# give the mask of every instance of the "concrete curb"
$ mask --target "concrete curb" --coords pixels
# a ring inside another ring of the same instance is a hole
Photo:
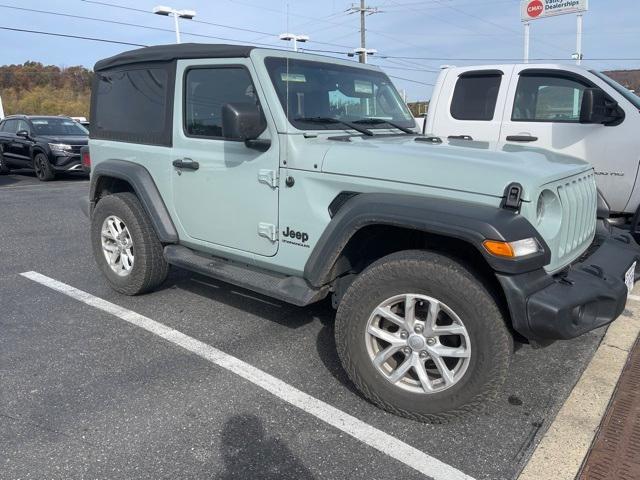
[[[520,475],[517,480],[539,480],[543,479],[566,480],[573,480],[578,473],[609,403],[630,351],[640,331],[640,302],[630,298],[625,314],[611,324],[594,356]]]

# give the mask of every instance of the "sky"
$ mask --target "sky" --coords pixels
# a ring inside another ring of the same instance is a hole
[[[381,66],[410,101],[429,99],[440,67],[444,65],[496,64],[520,61],[523,54],[523,33],[519,0],[367,0],[369,6],[378,8],[378,13],[367,16],[367,47],[378,50],[369,62]],[[308,35],[311,40],[303,45],[306,49],[323,50],[326,55],[347,58],[346,54],[360,45],[359,16],[348,12],[353,2],[340,0],[158,0],[161,4],[180,9],[191,9],[197,12],[196,21],[182,20],[183,42],[238,43],[289,48],[288,44],[278,39],[280,33],[289,32]],[[0,27],[41,31],[147,45],[171,43],[175,41],[172,19],[152,14],[156,1],[96,0],[0,0]],[[589,11],[584,18],[584,66],[600,70],[640,68],[640,11],[637,0],[590,0]],[[0,28],[0,64],[17,64],[32,61],[63,66],[83,65],[90,68],[100,59],[135,47],[131,46],[5,30]],[[555,59],[551,63],[572,63],[570,55],[576,51],[576,15],[564,15],[535,21],[531,25],[531,59]]]

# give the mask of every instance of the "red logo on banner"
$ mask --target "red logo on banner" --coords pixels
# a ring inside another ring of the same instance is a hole
[[[533,0],[528,4],[527,9],[527,13],[530,17],[534,18],[537,17],[542,14],[544,10],[544,6],[541,0]]]

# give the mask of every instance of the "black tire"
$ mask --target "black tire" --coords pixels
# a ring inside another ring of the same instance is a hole
[[[36,176],[40,181],[52,181],[55,177],[55,173],[51,165],[47,156],[43,153],[35,153],[33,160],[33,165]]]
[[[381,408],[397,415],[424,422],[443,423],[472,412],[482,411],[497,395],[506,377],[513,350],[513,342],[499,307],[482,283],[457,262],[443,255],[426,251],[405,251],[386,256],[366,268],[351,284],[341,301],[337,311],[335,332],[337,349],[344,368],[355,385],[368,400]],[[407,391],[392,383],[374,366],[367,349],[366,339],[367,321],[376,307],[393,296],[410,293],[432,297],[447,305],[456,313],[466,328],[470,339],[471,351],[466,370],[454,384],[445,390],[429,393]]]
[[[105,196],[99,200],[91,216],[91,237],[94,257],[98,265],[114,290],[126,295],[136,295],[151,291],[163,283],[167,276],[169,267],[163,256],[163,247],[147,215],[136,196],[128,192]],[[129,274],[122,277],[112,270],[104,255],[102,247],[102,225],[107,218],[113,215],[121,219],[129,231],[133,242],[134,254],[133,265]]]
[[[0,175],[6,175],[10,173],[10,170],[8,166],[7,166],[2,152],[0,150]]]

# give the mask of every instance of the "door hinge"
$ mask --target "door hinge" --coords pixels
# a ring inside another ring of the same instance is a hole
[[[276,226],[274,224],[264,223],[258,223],[258,235],[268,239],[272,242],[277,242],[278,238]]]
[[[278,177],[276,171],[267,169],[261,169],[258,173],[258,179],[260,183],[266,184],[272,188],[276,188],[278,185]]]

